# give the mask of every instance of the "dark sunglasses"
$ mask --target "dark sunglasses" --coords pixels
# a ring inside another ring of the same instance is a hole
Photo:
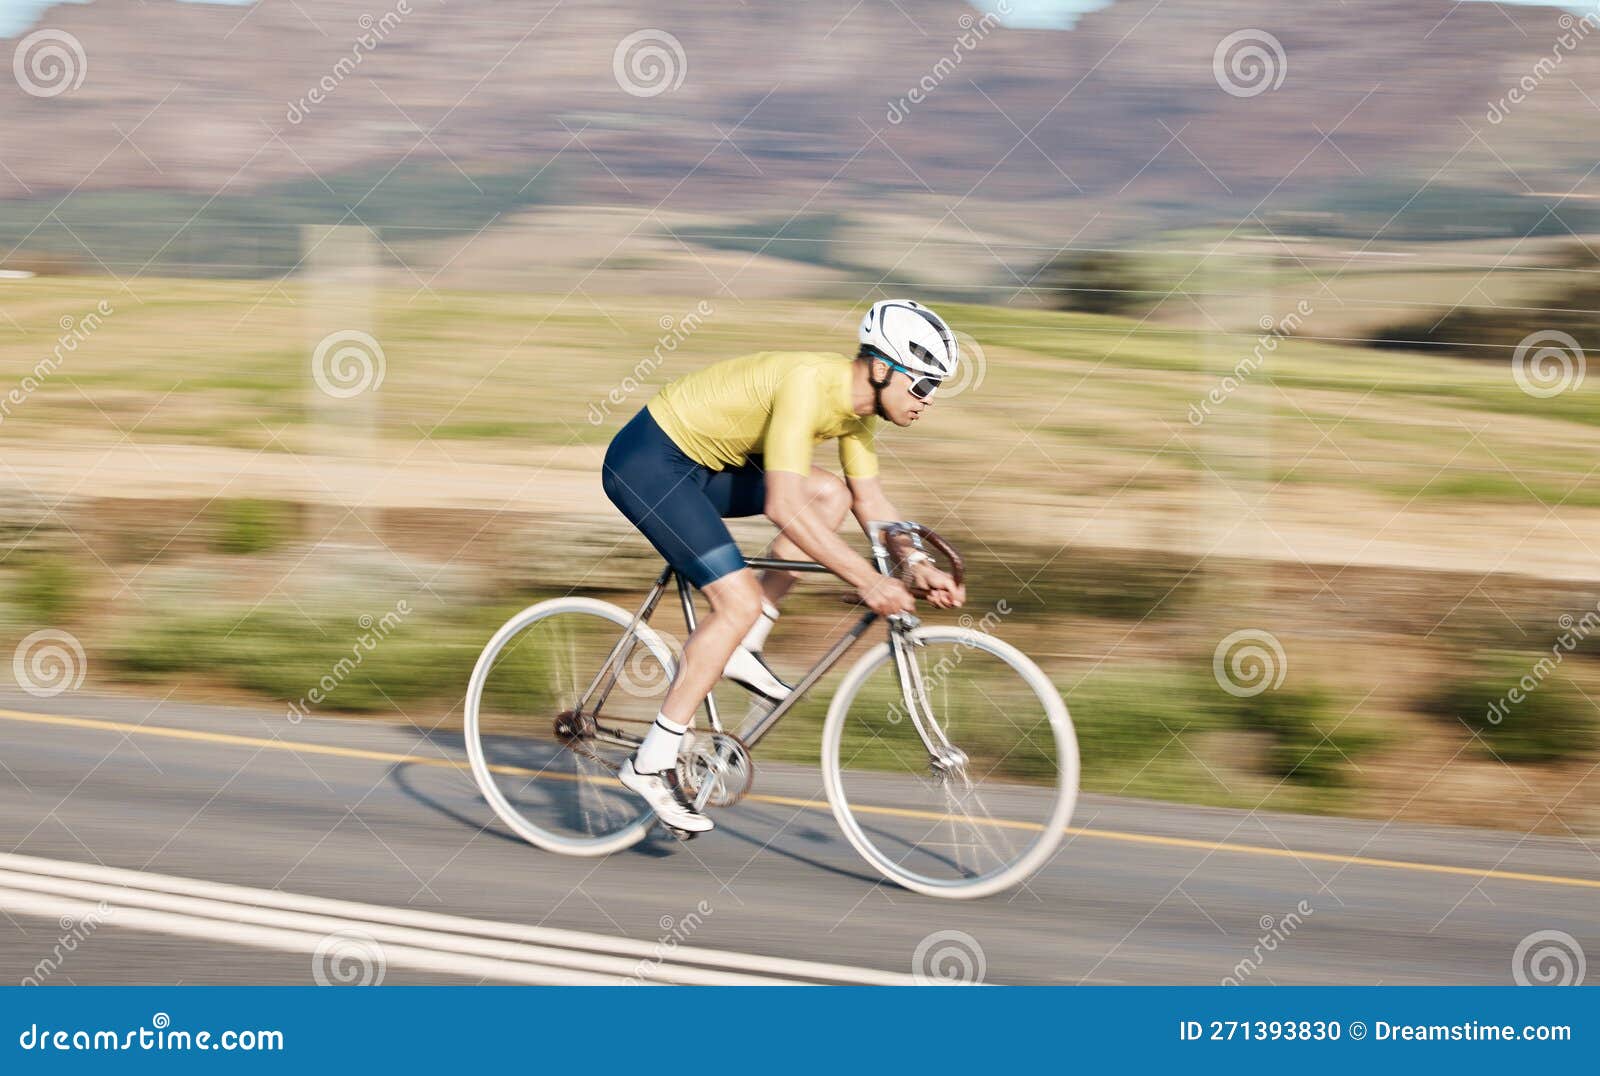
[[[893,370],[906,374],[912,381],[909,392],[916,398],[925,400],[931,398],[942,382],[940,379],[919,375],[912,371],[884,358],[885,363]]]

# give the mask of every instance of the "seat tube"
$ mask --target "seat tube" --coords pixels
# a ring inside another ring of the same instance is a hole
[[[692,589],[687,579],[680,572],[677,576],[677,583],[685,624],[691,636],[696,629],[697,621],[693,603]],[[713,691],[707,693],[704,702],[704,707],[710,728],[719,733],[724,731],[718,712],[715,700]]]
[[[644,602],[636,612],[632,621],[617,642],[578,703],[576,709],[580,714],[587,708],[591,714],[597,714],[616,683],[623,665],[637,641],[636,629],[641,624],[647,623],[675,571],[669,565],[659,575]]]

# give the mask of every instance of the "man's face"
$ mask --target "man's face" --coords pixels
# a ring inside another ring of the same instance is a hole
[[[919,399],[909,391],[914,379],[902,371],[893,368],[880,360],[874,360],[872,372],[874,379],[880,382],[886,374],[891,375],[889,381],[880,394],[881,405],[885,415],[897,426],[908,427],[931,405],[932,399]]]

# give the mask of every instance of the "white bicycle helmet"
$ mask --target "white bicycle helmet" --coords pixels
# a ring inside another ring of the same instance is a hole
[[[942,381],[954,375],[959,359],[958,343],[954,334],[945,321],[925,306],[910,300],[885,300],[873,304],[863,319],[858,336],[861,344],[874,350],[886,359],[914,372]]]

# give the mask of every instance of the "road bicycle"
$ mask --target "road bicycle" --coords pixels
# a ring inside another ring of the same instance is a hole
[[[1063,837],[1077,798],[1080,760],[1070,715],[1058,691],[1031,658],[990,632],[992,616],[976,627],[923,624],[913,615],[889,616],[887,637],[866,652],[834,688],[823,721],[820,756],[825,799],[847,840],[879,873],[909,890],[947,898],[983,898],[1024,881],[1048,861]],[[648,621],[674,582],[689,633],[697,621],[691,585],[668,565],[635,612],[596,599],[572,596],[541,602],[516,614],[489,639],[472,674],[465,706],[465,740],[475,781],[497,815],[513,832],[543,850],[579,856],[605,856],[639,843],[658,820],[642,801],[621,787],[614,774],[637,747],[657,712],[675,668],[674,648]],[[725,728],[713,696],[705,701],[706,728],[692,734],[680,758],[680,777],[701,810],[730,807],[752,793],[756,749],[880,618],[865,609],[777,705],[754,706],[738,732]],[[889,552],[900,536],[934,555],[960,583],[965,571],[959,553],[934,531],[914,523],[878,523],[870,527],[871,553],[879,572],[894,575],[899,567]],[[821,563],[750,557],[750,568],[827,573]],[[770,803],[822,807],[814,800],[765,796]]]

